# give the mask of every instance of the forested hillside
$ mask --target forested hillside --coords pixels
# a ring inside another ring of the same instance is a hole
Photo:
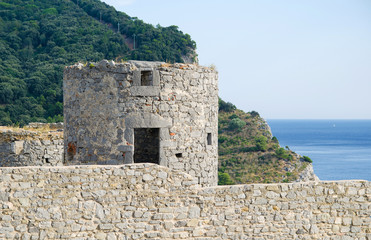
[[[63,112],[62,79],[64,66],[78,62],[97,61],[104,59],[114,59],[118,61],[127,59],[142,60],[154,60],[170,62],[179,62],[194,60],[196,44],[188,34],[183,34],[176,26],[164,27],[147,24],[137,18],[133,18],[97,0],[1,0],[0,5],[0,125],[23,125],[29,122],[61,121]]]

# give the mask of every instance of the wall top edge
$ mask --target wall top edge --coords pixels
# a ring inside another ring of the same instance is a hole
[[[212,67],[207,67],[194,64],[178,63],[172,63],[174,64],[164,62],[154,61],[142,61],[132,60],[121,62],[115,62],[112,60],[102,60],[99,62],[84,62],[86,63],[79,62],[73,65],[64,67],[66,71],[67,69],[86,70],[94,70],[92,69],[107,71],[114,71],[121,70],[122,73],[141,69],[161,68],[166,69],[194,70],[198,70],[201,69],[216,72],[216,70]]]
[[[192,176],[188,174],[181,171],[172,169],[162,166],[156,164],[148,163],[139,163],[135,164],[111,165],[83,165],[61,166],[37,166],[15,167],[0,167],[0,173],[2,174],[20,172],[18,171],[26,170],[45,171],[56,172],[68,170],[89,170],[100,169],[111,170],[117,169],[128,170],[141,171],[141,169],[151,169],[156,168],[162,171],[178,175],[182,175],[182,178],[186,179],[190,181],[194,180]],[[224,190],[230,191],[248,188],[258,189],[259,188],[266,188],[280,186],[296,186],[337,185],[344,185],[348,186],[355,184],[362,184],[371,185],[371,182],[364,180],[341,180],[337,181],[313,181],[307,182],[285,183],[281,183],[259,184],[260,183],[250,184],[232,185],[218,186],[204,187],[198,186],[197,188],[202,191],[215,190],[219,191]]]

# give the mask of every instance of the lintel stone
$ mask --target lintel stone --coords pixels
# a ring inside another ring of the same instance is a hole
[[[131,128],[168,128],[172,126],[172,119],[170,118],[164,118],[160,116],[154,114],[148,113],[143,113],[141,114],[132,114],[125,119],[126,127]]]
[[[121,145],[117,147],[118,151],[124,152],[133,151],[133,146],[129,145]]]
[[[156,86],[133,86],[130,88],[130,92],[132,96],[159,96],[160,94],[160,88]]]

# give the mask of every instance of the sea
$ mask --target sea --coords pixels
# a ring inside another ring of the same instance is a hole
[[[279,140],[281,147],[288,147],[295,152],[301,155],[310,157],[313,161],[313,166],[315,174],[322,180],[338,180],[359,179],[371,181],[371,120],[283,120],[266,120],[271,128],[273,135]]]

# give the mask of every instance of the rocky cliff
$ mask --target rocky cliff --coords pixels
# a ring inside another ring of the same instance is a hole
[[[230,181],[218,182],[222,184],[260,183],[289,182],[312,180],[318,179],[314,174],[311,163],[306,159],[287,148],[286,149],[281,147],[277,138],[273,136],[270,128],[266,121],[260,117],[258,113],[254,111],[247,113],[238,109],[232,104],[219,100],[219,175],[226,179],[230,178]]]

